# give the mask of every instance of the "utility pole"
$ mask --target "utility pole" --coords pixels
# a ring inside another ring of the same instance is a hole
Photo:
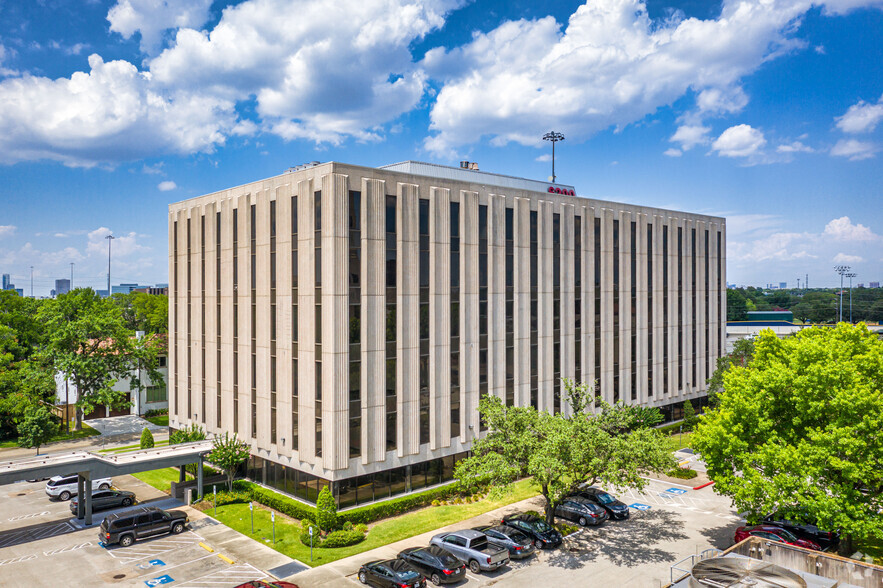
[[[33,282],[33,266],[30,266],[30,297],[32,298],[34,297]]]
[[[70,281],[69,290],[73,290],[74,288],[73,283],[74,263],[75,262],[70,262]]]
[[[111,246],[114,236],[111,234],[105,237],[108,241],[108,264],[107,293],[108,299],[111,295]]]
[[[852,278],[857,276],[857,274],[852,272],[844,275],[849,278],[849,316],[850,324],[853,324],[852,311],[852,302],[851,298],[852,282]]]
[[[559,141],[563,141],[565,138],[563,134],[553,131],[547,133],[543,136],[543,140],[547,140],[552,142],[552,174],[551,178],[552,183],[556,183],[555,164],[555,143]]]
[[[839,307],[839,317],[838,322],[842,322],[842,300],[843,278],[849,271],[851,267],[844,265],[835,266],[835,272],[840,275]]]

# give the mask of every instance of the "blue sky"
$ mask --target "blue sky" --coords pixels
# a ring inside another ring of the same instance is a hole
[[[276,174],[301,162],[334,160],[371,166],[411,159],[454,165],[461,159],[477,161],[483,170],[540,179],[550,175],[549,145],[539,138],[551,129],[567,136],[557,149],[556,173],[582,196],[726,216],[728,220],[728,282],[740,284],[795,283],[809,273],[810,286],[836,286],[835,264],[850,264],[860,283],[883,280],[883,0],[755,0],[712,2],[704,0],[476,1],[460,0],[247,0],[232,3],[207,0],[0,0],[0,270],[30,293],[30,266],[34,268],[34,294],[43,295],[75,265],[75,285],[102,287],[106,282],[107,234],[114,233],[112,282],[167,282],[167,204]]]

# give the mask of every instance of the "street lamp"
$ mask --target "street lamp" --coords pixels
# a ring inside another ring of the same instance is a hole
[[[111,295],[111,246],[114,236],[111,234],[105,237],[108,241],[108,264],[107,293],[108,299]]]
[[[839,317],[838,322],[842,322],[842,300],[843,278],[850,270],[850,266],[843,265],[839,265],[834,268],[836,273],[840,274],[839,310]]]
[[[845,277],[849,278],[849,312],[850,324],[854,323],[853,322],[852,313],[852,303],[851,296],[852,282],[852,278],[856,277],[857,275],[855,272],[845,273]]]
[[[543,140],[551,141],[553,146],[552,151],[552,183],[556,183],[555,166],[555,143],[559,141],[563,141],[565,138],[563,134],[553,131],[547,133],[543,136]]]

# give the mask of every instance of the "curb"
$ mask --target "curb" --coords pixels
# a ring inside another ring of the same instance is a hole
[[[715,483],[714,481],[710,481],[708,482],[692,488],[694,490],[699,490],[711,485]]]
[[[223,560],[229,564],[233,565],[235,562],[231,559],[227,557],[222,554],[218,553],[217,556],[218,557]]]

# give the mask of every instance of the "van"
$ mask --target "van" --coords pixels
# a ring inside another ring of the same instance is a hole
[[[63,501],[67,501],[73,496],[77,495],[77,474],[69,474],[61,476],[54,476],[46,483],[45,490],[46,494],[51,498],[57,498]],[[92,480],[92,490],[106,490],[111,488],[112,482],[112,478],[102,478]]]
[[[99,529],[99,543],[104,546],[118,544],[123,547],[128,547],[137,540],[168,533],[179,534],[185,530],[188,518],[184,512],[175,510],[165,511],[156,507],[144,507],[122,513],[113,513],[104,518]]]

